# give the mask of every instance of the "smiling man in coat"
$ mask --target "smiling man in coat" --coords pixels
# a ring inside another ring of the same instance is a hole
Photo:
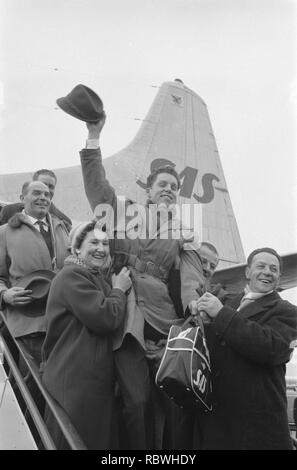
[[[247,450],[262,449],[268,450],[292,448],[288,424],[285,375],[287,363],[290,359],[293,343],[297,336],[297,307],[282,299],[276,291],[281,272],[281,258],[274,249],[262,248],[254,251],[249,255],[246,275],[248,282],[245,292],[237,295],[230,295],[224,306],[218,298],[207,292],[198,301],[198,309],[207,313],[213,319],[206,327],[206,334],[210,352],[213,377],[214,411],[200,418],[203,430],[202,449],[220,449]]]
[[[55,272],[63,267],[64,260],[68,254],[68,233],[64,223],[59,219],[49,214],[51,200],[49,187],[40,181],[32,181],[26,188],[24,198],[24,208],[22,212],[17,212],[5,225],[0,227],[0,308],[6,312],[7,323],[11,334],[25,344],[35,360],[39,364],[41,360],[41,348],[45,335],[45,321],[44,310],[36,312],[35,316],[30,315],[30,303],[32,303],[31,291],[17,285],[24,276],[37,270],[47,270]]]

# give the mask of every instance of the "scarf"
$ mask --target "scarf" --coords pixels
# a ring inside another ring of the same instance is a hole
[[[247,305],[252,302],[256,300],[273,292],[273,290],[266,293],[262,293],[252,292],[249,287],[248,285],[247,285],[244,290],[245,294],[242,298],[240,302],[240,304],[237,310],[239,311],[240,310]]]
[[[95,267],[91,267],[87,265],[83,259],[76,255],[72,254],[65,259],[64,264],[64,265],[68,265],[73,264],[84,267],[86,269],[93,274],[106,278],[108,276],[111,259],[109,255],[106,265],[108,261],[108,266],[103,268]]]

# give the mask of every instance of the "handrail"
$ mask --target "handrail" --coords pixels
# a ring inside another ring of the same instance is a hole
[[[13,377],[14,377],[23,398],[28,408],[42,442],[47,450],[55,450],[56,448],[49,433],[37,407],[34,401],[18,368],[9,350],[6,342],[4,337],[0,335],[1,337],[3,352],[12,373]]]
[[[23,344],[21,345],[10,333],[3,312],[0,311],[0,319],[5,328],[5,332],[13,342],[24,361],[28,370],[38,387],[47,405],[54,417],[59,427],[71,450],[87,450],[87,448],[76,430],[67,414],[64,410],[51,396],[42,384],[38,366],[32,358],[29,352]],[[33,399],[15,362],[3,335],[0,335],[4,344],[4,354],[22,395],[26,403],[28,410],[32,417],[37,430],[44,445],[47,450],[57,449],[56,448],[50,436],[45,423],[38,410],[36,404]]]
[[[72,450],[85,450],[87,449],[70,420],[68,416],[61,406],[55,401],[47,391],[43,385],[40,378],[40,374],[37,366],[35,362],[31,359],[30,354],[24,344],[21,345],[18,343],[19,348],[25,361],[28,368],[31,374],[38,386],[50,410],[54,416],[63,434],[69,445]]]

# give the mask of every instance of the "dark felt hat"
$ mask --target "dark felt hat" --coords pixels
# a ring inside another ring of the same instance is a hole
[[[99,96],[92,90],[85,85],[79,84],[66,96],[57,99],[56,102],[61,109],[72,116],[83,121],[88,122],[98,122],[104,115],[103,104]]]
[[[15,286],[24,288],[33,291],[30,295],[32,302],[21,307],[22,312],[27,316],[40,316],[45,314],[46,301],[52,280],[55,276],[55,272],[48,270],[38,270],[28,274],[21,278],[16,282]]]

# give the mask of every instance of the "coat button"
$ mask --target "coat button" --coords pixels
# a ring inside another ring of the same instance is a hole
[[[225,346],[226,344],[227,343],[223,340],[220,342],[221,346]]]

